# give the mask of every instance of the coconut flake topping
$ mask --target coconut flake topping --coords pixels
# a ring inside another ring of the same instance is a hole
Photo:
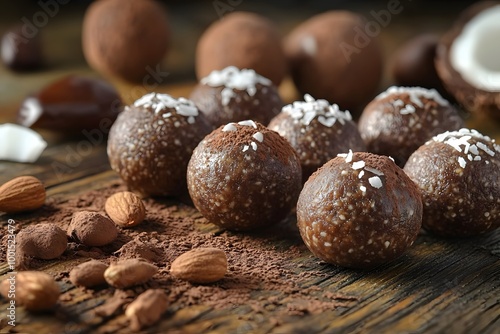
[[[200,80],[201,84],[207,85],[213,87],[218,87],[225,86],[221,93],[222,99],[222,103],[225,107],[232,98],[236,96],[234,89],[242,91],[246,91],[249,96],[254,96],[257,91],[256,85],[259,84],[269,86],[273,83],[270,80],[258,74],[253,69],[243,69],[241,70],[234,66],[230,66],[220,71],[214,70],[206,77]]]
[[[330,105],[327,100],[321,99],[315,100],[310,94],[304,94],[304,101],[296,101],[291,104],[287,105],[282,108],[282,112],[286,112],[294,119],[300,122],[306,126],[308,126],[314,118],[317,118],[320,123],[327,127],[332,127],[338,120],[343,126],[346,121],[351,121],[352,117],[349,111],[341,111],[337,104]]]
[[[480,155],[480,151],[484,151],[488,155],[493,157],[496,153],[500,153],[500,146],[496,144],[494,139],[484,135],[473,129],[463,128],[457,131],[448,131],[433,137],[433,139],[426,144],[428,144],[433,141],[437,142],[441,142],[451,146],[457,151],[464,155],[459,157],[457,160],[461,168],[466,168],[467,161],[483,161]],[[477,142],[473,144],[468,141],[473,138],[475,138]],[[485,160],[488,165],[489,161]]]
[[[358,179],[362,179],[366,172],[373,174],[375,175],[370,177],[369,176],[368,181],[371,187],[378,189],[382,187],[383,183],[381,177],[385,174],[378,169],[367,166],[365,161],[361,160],[352,162],[353,154],[352,150],[349,150],[349,153],[341,153],[336,156],[344,158],[346,163],[351,163],[352,161],[351,168],[354,170],[360,170],[358,174]],[[360,189],[364,194],[366,191],[366,187],[361,184]]]
[[[222,129],[222,132],[228,132],[237,131],[238,129],[236,125],[247,126],[257,129],[257,124],[252,120],[244,120],[246,121],[241,121],[236,124],[237,123],[229,123],[225,125]],[[249,150],[249,148],[251,148],[255,151],[257,150],[258,146],[256,142],[255,141],[251,141],[249,145],[244,145],[242,151],[245,152]],[[264,138],[264,136],[262,132],[258,131],[258,132],[253,133],[252,138],[259,142],[263,142]]]
[[[199,112],[193,101],[187,99],[182,97],[176,99],[171,96],[167,94],[153,93],[149,93],[134,102],[134,107],[141,107],[152,108],[157,114],[163,110],[169,108],[174,108],[177,114],[188,118],[187,120],[189,124],[193,124],[195,121],[195,117],[199,115]],[[173,114],[169,113],[165,113],[162,117],[167,118]]]
[[[397,108],[401,108],[399,112],[403,115],[415,113],[416,109],[415,106],[422,108],[424,107],[424,102],[420,99],[423,98],[434,101],[442,106],[446,106],[450,103],[445,99],[434,89],[428,89],[420,87],[407,87],[391,86],[384,92],[383,92],[376,97],[376,99],[383,99],[388,97],[392,95],[400,95],[407,94],[412,104],[405,104],[401,99],[397,98],[392,101],[393,106]]]

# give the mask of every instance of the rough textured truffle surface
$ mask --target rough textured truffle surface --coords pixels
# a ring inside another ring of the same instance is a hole
[[[341,108],[356,112],[375,95],[382,73],[382,57],[380,47],[376,38],[361,38],[367,23],[358,15],[348,11],[330,11],[313,17],[295,28],[285,39],[285,53],[289,61],[293,78],[298,89],[302,94],[308,93],[317,98],[325,99],[332,103],[338,104]]]
[[[354,153],[350,151],[331,160],[313,174],[305,184],[298,201],[297,210],[298,227],[305,243],[312,253],[326,262],[346,267],[369,268],[392,260],[399,256],[414,242],[420,229],[422,221],[422,204],[420,192],[416,186],[390,158],[363,152]]]
[[[138,100],[132,105],[125,108],[111,128],[108,141],[108,155],[111,166],[121,177],[131,190],[146,196],[180,196],[187,195],[186,180],[186,169],[193,150],[198,144],[211,130],[211,126],[192,101],[184,98],[175,99],[166,94],[149,93]]]
[[[453,132],[446,132],[435,137],[413,153],[404,168],[409,177],[416,183],[422,192],[424,207],[423,227],[428,230],[440,235],[466,237],[488,232],[500,227],[500,147],[491,139],[474,130],[463,129]]]
[[[198,42],[196,53],[196,71],[198,79],[206,77],[214,70],[221,70],[229,66],[253,69],[261,75],[271,80],[275,85],[279,85],[287,71],[287,66],[280,37],[273,23],[266,18],[256,14],[245,12],[235,12],[227,15],[221,20],[215,22],[204,32]]]
[[[84,17],[82,33],[83,52],[90,66],[102,73],[118,76],[131,81],[141,81],[145,82],[161,61],[167,50],[170,37],[168,22],[164,8],[158,2],[151,0],[107,0],[93,2],[89,7]]]
[[[456,109],[435,90],[418,87],[397,87],[393,86],[375,98],[364,110],[359,120],[359,131],[367,146],[369,152],[393,157],[398,165],[403,167],[409,156],[429,139],[436,135],[445,131],[457,130],[463,127],[464,123]]]
[[[271,119],[280,112],[283,103],[277,89],[270,80],[257,74],[254,70],[246,69],[240,70],[235,67],[231,66],[219,71],[213,71],[207,77],[203,78],[193,91],[190,98],[205,115],[208,120],[215,128],[230,122],[236,122],[248,119],[264,124],[268,124]]]
[[[297,101],[282,108],[282,112],[272,120],[268,127],[272,130],[276,131],[287,140],[296,151],[300,157],[304,182],[315,171],[325,163],[337,155],[350,149],[354,151],[365,151],[366,147],[349,112],[339,110],[338,105],[331,105],[325,100],[316,100],[306,93],[304,101]]]
[[[195,150],[189,163],[187,175],[189,192],[197,209],[212,223],[231,230],[248,230],[276,223],[285,218],[295,204],[301,188],[301,172],[300,161],[296,153],[289,143],[277,133],[258,123],[251,121],[243,121],[238,123],[230,123],[215,130],[204,139]]]
[[[466,24],[476,16],[484,11],[496,6],[500,5],[500,1],[479,1],[462,12],[450,30],[443,35],[437,48],[435,62],[437,72],[445,87],[466,110],[482,115],[486,115],[500,122],[500,91],[489,91],[475,87],[465,80],[462,76],[453,66],[450,60],[450,50],[455,40],[463,31]],[[492,36],[483,36],[484,41],[488,41],[488,37],[494,40],[495,28],[491,29]],[[498,59],[497,54],[491,54],[489,59]],[[490,49],[495,51],[495,48]]]

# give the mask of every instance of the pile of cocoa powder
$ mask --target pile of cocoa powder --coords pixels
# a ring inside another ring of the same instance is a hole
[[[273,316],[287,316],[321,312],[339,307],[350,306],[357,299],[353,296],[347,296],[331,291],[325,291],[310,283],[330,276],[332,268],[326,264],[318,266],[301,240],[293,215],[287,220],[274,226],[254,232],[239,233],[224,231],[209,223],[190,205],[167,199],[144,199],[147,213],[144,223],[129,229],[121,229],[118,239],[111,244],[103,247],[90,247],[71,242],[66,252],[57,261],[32,260],[30,269],[41,270],[49,264],[79,259],[53,273],[57,280],[70,286],[61,296],[58,317],[66,317],[68,321],[79,322],[89,318],[102,317],[102,323],[123,312],[123,307],[147,288],[162,288],[167,293],[170,303],[169,311],[174,312],[187,306],[202,305],[217,309],[227,309],[249,304],[256,313],[272,310]],[[124,291],[116,290],[112,298],[101,298],[114,288],[107,287],[84,291],[84,287],[73,287],[69,282],[68,275],[73,266],[90,258],[97,259],[108,264],[117,260],[142,257],[161,268],[150,282]],[[66,230],[74,213],[83,210],[97,211],[104,214],[104,205],[107,197],[126,188],[118,181],[109,187],[89,192],[67,200],[57,197],[50,197],[44,207],[29,215],[15,217],[18,230],[29,224],[51,221]],[[214,284],[196,285],[174,278],[169,273],[169,265],[177,256],[196,247],[215,247],[224,250],[228,258],[228,272],[223,279]],[[104,301],[82,315],[72,314],[70,306],[65,311],[65,303],[73,305],[72,298],[84,292]],[[0,244],[0,256],[5,260],[7,240],[6,227],[2,227],[3,237]],[[305,263],[313,264],[314,269],[301,268]]]

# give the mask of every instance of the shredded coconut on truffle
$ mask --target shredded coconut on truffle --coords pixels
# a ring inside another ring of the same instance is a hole
[[[235,89],[242,91],[246,91],[249,96],[254,96],[257,91],[256,85],[259,84],[267,86],[273,84],[270,80],[258,74],[253,69],[239,69],[233,66],[229,66],[220,71],[214,70],[206,77],[200,80],[201,83],[212,87],[218,87],[225,86],[221,93],[222,99],[222,105],[227,105],[232,98],[236,96],[233,89]]]
[[[406,104],[400,99],[394,99],[392,103],[394,107],[401,108],[399,112],[403,115],[415,113],[416,109],[415,106],[422,108],[424,107],[424,102],[420,99],[423,98],[434,101],[442,106],[446,106],[450,103],[445,99],[434,89],[428,89],[420,87],[405,87],[391,86],[384,92],[383,92],[376,97],[376,99],[383,99],[388,97],[392,95],[401,95],[405,94],[408,95],[410,100],[414,104]]]
[[[500,146],[496,144],[494,139],[480,133],[476,130],[472,129],[463,128],[457,131],[447,131],[432,138],[432,140],[426,143],[428,144],[432,141],[445,143],[464,155],[463,157],[458,157],[457,161],[462,168],[466,167],[467,161],[483,161],[480,155],[480,151],[484,151],[488,155],[493,157],[496,153],[500,153]],[[475,138],[477,142],[473,144],[468,141],[473,138]],[[486,159],[485,163],[489,163]]]
[[[165,109],[170,108],[174,108],[177,114],[188,118],[188,123],[191,124],[195,122],[195,117],[199,115],[198,109],[192,101],[182,97],[178,99],[176,99],[171,96],[167,94],[162,94],[153,92],[145,95],[134,102],[134,107],[140,107],[151,108],[157,113]],[[162,115],[165,118],[171,117],[171,113],[166,113]]]
[[[252,120],[244,120],[246,121],[241,121],[237,123],[233,123],[233,122],[226,124],[222,129],[223,132],[228,132],[237,131],[238,129],[236,125],[247,126],[257,129],[257,124]],[[251,148],[255,151],[257,150],[258,146],[256,142],[255,141],[251,141],[249,145],[244,145],[242,151],[245,152],[249,150],[249,148]],[[262,132],[258,131],[252,135],[252,138],[256,140],[258,142],[263,142],[264,138],[264,136]]]
[[[307,126],[311,123],[314,118],[317,118],[320,123],[327,127],[332,127],[338,120],[343,126],[346,121],[351,121],[352,117],[349,111],[341,111],[337,104],[330,105],[327,100],[321,99],[315,100],[310,94],[304,94],[304,101],[296,101],[291,104],[287,105],[282,108],[282,112],[286,112],[294,119]]]
[[[336,156],[344,158],[346,163],[351,163],[352,161],[351,168],[354,170],[360,170],[358,177],[360,180],[365,175],[365,171],[370,173],[375,175],[370,177],[368,179],[369,184],[374,188],[378,189],[382,187],[383,185],[382,179],[379,177],[385,174],[381,171],[372,167],[366,166],[366,162],[362,160],[352,162],[353,154],[352,150],[349,150],[349,153],[341,153]],[[360,189],[363,193],[366,192],[366,187],[361,184]]]

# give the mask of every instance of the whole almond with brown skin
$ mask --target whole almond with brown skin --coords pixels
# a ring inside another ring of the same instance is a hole
[[[151,279],[155,275],[158,270],[158,268],[154,265],[139,259],[129,259],[123,260],[109,266],[104,273],[105,280],[112,286],[116,288],[123,289],[132,286],[144,283]]]
[[[141,223],[145,219],[146,211],[143,202],[137,195],[131,192],[125,191],[124,192],[120,192],[113,195],[106,200],[105,206],[105,210],[109,217],[113,220],[116,225],[123,227],[132,227]]]
[[[160,289],[149,289],[140,295],[126,308],[125,315],[130,321],[130,326],[133,331],[139,331],[143,328],[152,325],[159,320],[162,314],[164,313],[168,306],[168,298],[164,291]]]
[[[33,311],[37,311],[48,310],[54,307],[57,302],[60,295],[60,290],[59,286],[55,281],[53,277],[43,272],[37,271],[23,271],[16,274],[10,272],[7,276],[0,284],[0,292],[5,298],[10,299],[9,295],[15,283],[15,300],[17,304],[22,305],[28,310]]]
[[[108,266],[102,262],[97,260],[91,260],[80,264],[72,269],[69,274],[69,278],[72,283],[76,286],[92,287],[102,285],[107,283],[104,277],[104,273]]]
[[[46,195],[45,188],[40,180],[32,176],[23,176],[12,179],[0,187],[0,212],[14,213],[34,210],[40,208],[45,203]]]
[[[227,259],[226,254],[222,250],[215,248],[196,248],[181,255],[174,260],[171,265],[170,272],[173,276],[187,281],[191,283],[211,283],[219,280],[223,278],[227,271]]]

